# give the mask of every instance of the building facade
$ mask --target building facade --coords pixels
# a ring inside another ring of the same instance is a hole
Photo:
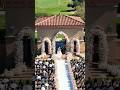
[[[117,7],[116,7],[118,4],[116,0],[100,0],[102,1],[96,0],[87,0],[86,3],[86,30],[87,28],[86,33],[86,58],[87,66],[90,70],[92,64],[92,67],[96,65],[98,70],[102,68],[103,69],[105,69],[108,73],[112,73],[113,74],[118,73],[115,75],[119,75],[120,70],[116,67],[115,68],[118,70],[114,73],[112,69],[109,68],[113,68],[113,66],[118,65],[120,64],[119,60],[120,56],[119,53],[120,49],[119,47],[120,45],[118,35],[118,31],[117,33],[116,28],[117,22],[116,24]],[[87,69],[87,72],[91,72],[92,71]],[[106,76],[105,73],[104,75]]]
[[[5,58],[3,59],[0,58],[1,63],[2,62],[4,61],[4,63],[2,65],[5,67],[1,69],[4,70],[1,73],[1,75],[9,76],[12,77],[19,74],[22,74],[23,71],[25,71],[25,68],[31,68],[31,66],[34,70],[33,64],[34,66],[34,48],[35,44],[34,35],[35,27],[34,22],[35,24],[34,6],[34,1],[32,0],[13,0],[12,1],[6,0],[1,0],[0,3],[1,4],[2,2],[2,9],[4,6],[5,16],[5,23],[4,38],[5,38],[4,42],[5,42],[4,46],[4,50],[2,49],[3,47],[0,47],[0,49],[4,51],[5,51],[5,56],[1,55]],[[30,79],[32,76],[31,74],[31,76]],[[4,5],[3,3],[4,1]],[[34,74],[34,71],[33,72]]]
[[[54,15],[56,16],[44,17],[39,17],[36,21],[36,29],[39,35],[38,38],[38,49],[40,50],[41,54],[45,52],[45,53],[50,54],[55,54],[57,53],[57,49],[60,47],[62,49],[60,45],[60,42],[57,41],[59,41],[57,37],[57,35],[63,35],[64,37],[65,43],[64,41],[65,46],[64,50],[62,52],[64,55],[66,52],[70,52],[75,53],[79,55],[81,50],[82,53],[82,47],[84,48],[84,34],[85,36],[84,29],[85,24],[84,21],[79,17],[74,16],[60,15]],[[47,47],[46,48],[46,42],[48,43]],[[47,50],[45,49],[48,47],[49,50]],[[83,46],[81,46],[82,44]],[[83,51],[84,53],[84,50]]]

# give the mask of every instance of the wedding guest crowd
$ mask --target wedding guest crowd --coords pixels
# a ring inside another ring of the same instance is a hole
[[[92,79],[94,78],[90,79],[92,78],[88,78],[85,82],[85,90],[120,90],[120,78],[106,78],[102,79],[98,78]]]
[[[35,63],[35,74],[37,77],[36,81],[35,82],[35,89],[38,90],[56,90],[55,83],[55,77],[54,79],[55,75],[55,70],[54,61],[50,59],[48,60],[36,60]]]
[[[78,90],[79,90],[83,89],[82,90],[86,87],[84,86],[85,74],[85,62],[84,58],[81,57],[79,60],[74,59],[76,60],[72,60],[70,61],[72,70],[74,75],[74,79],[75,79]]]
[[[28,80],[12,80],[8,78],[4,77],[3,77],[1,78],[0,79],[0,90],[33,90],[31,82]]]

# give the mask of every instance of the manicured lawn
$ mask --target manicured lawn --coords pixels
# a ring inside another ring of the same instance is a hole
[[[50,16],[48,15],[53,15],[61,13],[62,14],[69,14],[67,15],[71,14],[74,14],[74,12],[63,12],[63,11],[72,9],[66,6],[68,5],[66,4],[71,3],[71,0],[35,0],[35,12],[37,16],[41,16],[45,15]]]

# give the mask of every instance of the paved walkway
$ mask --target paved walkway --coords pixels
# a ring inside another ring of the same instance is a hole
[[[68,64],[64,61],[66,60],[58,59],[60,60],[55,60],[56,68],[56,73],[57,77],[56,75],[58,86],[58,90],[74,90],[73,87],[72,79],[70,73],[69,74]]]

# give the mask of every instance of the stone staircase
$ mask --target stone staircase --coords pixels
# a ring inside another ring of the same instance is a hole
[[[98,78],[102,77],[106,76],[105,77],[109,75],[110,74],[102,70],[95,68],[90,68],[89,70],[92,77]]]
[[[103,78],[109,76],[109,73],[106,71],[98,68],[96,63],[94,67],[94,64],[90,66],[88,70],[89,70],[89,73],[92,78]]]
[[[23,72],[19,75],[15,75],[12,77],[11,78],[11,79],[16,80],[32,80],[32,77],[34,73],[34,69],[27,69],[27,70]]]

